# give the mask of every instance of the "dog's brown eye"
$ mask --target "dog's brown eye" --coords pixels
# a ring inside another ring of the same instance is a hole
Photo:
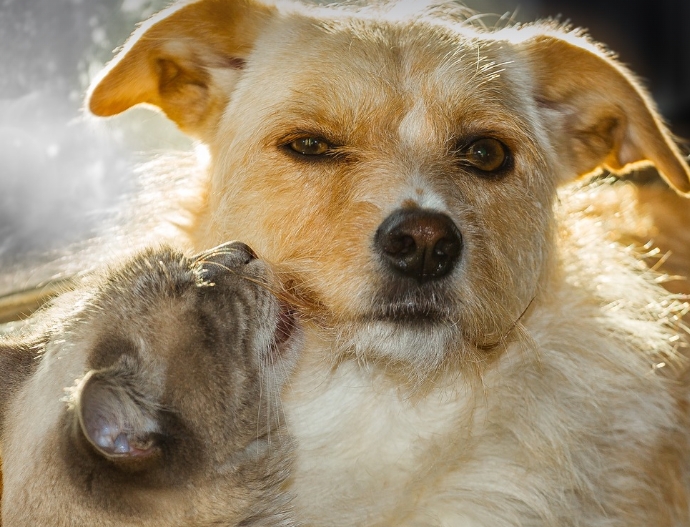
[[[460,151],[460,156],[462,160],[483,172],[494,172],[504,168],[508,159],[509,152],[506,146],[498,140],[491,138],[482,138],[471,143]]]
[[[314,137],[304,137],[291,142],[289,146],[294,152],[307,156],[317,156],[325,154],[332,147],[325,140]]]

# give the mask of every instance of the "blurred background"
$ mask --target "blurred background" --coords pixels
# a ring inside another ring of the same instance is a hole
[[[134,167],[159,152],[191,148],[190,142],[162,117],[147,110],[137,110],[107,121],[94,119],[81,112],[84,92],[90,81],[112,55],[112,50],[123,43],[137,22],[168,5],[166,0],[0,0],[0,185],[0,297],[10,291],[23,289],[42,279],[38,264],[57,258],[70,245],[97,234],[118,209],[119,202],[135,187]],[[476,11],[498,15],[485,20],[490,24],[506,13],[518,22],[551,17],[588,29],[593,38],[606,43],[644,80],[674,132],[682,137],[690,137],[690,0],[656,0],[652,3],[632,0],[470,0],[465,3]]]

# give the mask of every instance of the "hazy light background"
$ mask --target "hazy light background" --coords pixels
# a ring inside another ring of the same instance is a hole
[[[0,193],[0,294],[30,286],[46,277],[41,264],[61,256],[74,243],[98,234],[119,207],[122,199],[135,188],[134,167],[162,150],[191,148],[189,141],[161,116],[148,110],[136,110],[109,120],[99,120],[82,113],[83,95],[91,79],[112,55],[112,50],[123,43],[137,22],[168,5],[166,0],[0,0]],[[652,3],[625,0],[472,0],[463,3],[483,13],[512,14],[516,20],[526,21],[540,17],[561,15],[561,19],[588,27],[595,38],[607,43],[648,80],[664,114],[678,127],[673,129],[690,135],[690,84],[690,34],[685,25],[690,18],[690,0],[658,0]]]
[[[111,57],[113,48],[122,44],[137,22],[168,5],[165,0],[0,0],[0,157],[0,293],[27,287],[45,278],[46,269],[39,264],[58,258],[75,243],[98,234],[117,210],[121,201],[134,187],[134,168],[157,151],[189,147],[189,142],[162,116],[147,110],[137,110],[110,120],[97,119],[82,111],[84,93],[91,79]]]

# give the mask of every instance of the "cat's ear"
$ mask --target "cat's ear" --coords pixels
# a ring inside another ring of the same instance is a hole
[[[88,372],[78,387],[76,402],[76,408],[79,425],[79,431],[99,454],[115,462],[148,458],[158,453],[161,434],[158,405],[146,393],[146,386],[139,386],[144,380],[132,370],[134,366],[129,363],[127,356],[117,364],[110,368]]]

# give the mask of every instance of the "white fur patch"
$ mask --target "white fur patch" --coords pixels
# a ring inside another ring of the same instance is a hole
[[[407,184],[403,186],[398,201],[399,206],[412,203],[420,208],[430,209],[442,212],[448,212],[448,206],[442,195],[435,190],[427,179],[417,172],[408,178]]]
[[[400,123],[398,129],[398,134],[402,143],[411,148],[422,148],[430,143],[434,132],[428,117],[426,105],[423,100],[418,99],[410,111],[405,116]]]

